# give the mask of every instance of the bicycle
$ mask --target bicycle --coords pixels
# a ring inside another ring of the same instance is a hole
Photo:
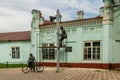
[[[39,72],[43,72],[44,68],[44,65],[38,62],[39,63],[35,62],[35,71]],[[29,73],[31,70],[29,66],[28,67],[28,63],[27,65],[22,67],[22,72],[27,73]]]

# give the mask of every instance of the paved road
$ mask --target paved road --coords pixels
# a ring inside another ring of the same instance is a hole
[[[120,80],[120,72],[114,71],[105,70],[89,69],[73,68],[60,68],[60,72],[58,73],[56,73],[56,68],[52,68],[46,67],[44,71],[39,73],[37,72],[32,72],[25,74],[21,71],[21,68],[9,69],[0,69],[0,80]]]

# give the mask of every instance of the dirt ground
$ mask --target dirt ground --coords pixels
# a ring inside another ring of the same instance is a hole
[[[26,73],[28,74],[23,73],[21,68],[12,68],[4,69],[0,69],[0,80],[120,80],[120,72],[116,71],[112,71],[99,69],[91,69],[75,68],[60,68],[60,72],[56,73],[56,68],[54,67],[45,67],[44,71],[42,72],[34,72]]]

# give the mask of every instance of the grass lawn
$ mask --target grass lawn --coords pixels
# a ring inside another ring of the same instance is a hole
[[[0,68],[17,68],[27,65],[25,64],[6,64],[0,63]]]

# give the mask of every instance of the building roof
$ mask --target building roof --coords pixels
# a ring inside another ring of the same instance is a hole
[[[19,32],[12,32],[4,33],[0,33],[0,41],[19,41],[30,40],[31,39],[30,35],[30,31],[23,31]]]
[[[45,20],[43,25],[46,25],[55,24],[55,22],[52,22],[48,20]]]

